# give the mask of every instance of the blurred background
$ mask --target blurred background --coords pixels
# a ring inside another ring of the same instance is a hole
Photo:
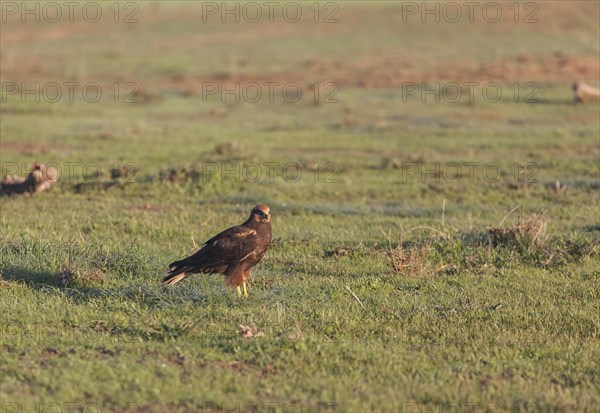
[[[199,152],[232,140],[252,151],[272,158],[282,148],[311,149],[303,134],[316,130],[325,134],[372,137],[390,134],[383,145],[364,144],[381,153],[368,155],[374,165],[383,157],[409,149],[413,153],[425,153],[429,149],[406,141],[419,135],[468,127],[472,129],[491,124],[508,130],[530,100],[553,104],[561,109],[573,99],[571,85],[578,79],[599,86],[598,2],[567,2],[477,3],[473,5],[453,2],[322,2],[318,3],[164,2],[157,1],[106,3],[82,2],[71,5],[49,2],[26,3],[3,1],[1,53],[3,160],[29,161],[24,152],[38,153],[43,147],[45,161],[101,161],[106,144],[118,154],[112,161],[138,162],[144,171],[153,172],[158,162],[197,161]],[[483,89],[494,81],[501,87],[501,97],[495,103],[497,88]],[[21,125],[20,121],[32,111],[37,113]],[[332,146],[349,148],[350,142],[339,142]],[[397,134],[409,130],[414,132],[405,139]],[[502,103],[513,102],[511,106],[499,108]],[[513,126],[521,132],[525,125]]]
[[[598,411],[598,321],[600,158],[598,88],[600,80],[600,3],[596,1],[456,2],[369,1],[273,2],[118,1],[0,1],[0,166],[4,177],[0,202],[0,312],[4,320],[0,340],[0,411],[56,410],[38,402],[77,402],[80,411],[114,410],[147,412],[220,411],[277,402],[277,411],[345,411]],[[274,242],[250,280],[248,300],[238,301],[218,277],[196,276],[168,291],[159,284],[168,263],[194,252],[210,235],[243,221],[253,205],[264,202],[272,207]],[[248,407],[239,411],[273,411]]]
[[[443,200],[463,192],[478,198],[482,189],[472,182],[501,186],[509,202],[515,188],[550,188],[598,186],[597,103],[576,106],[573,83],[587,82],[596,94],[599,76],[598,3],[557,1],[509,3],[405,2],[223,2],[85,2],[70,4],[47,2],[22,3],[6,1],[2,3],[1,75],[2,79],[2,174],[27,175],[33,161],[56,165],[66,192],[105,189],[122,176],[137,183],[174,182],[179,185],[175,193],[247,202],[262,198],[281,203],[305,199],[302,208],[362,210],[367,202],[384,214],[411,213]],[[127,188],[132,194],[147,191],[152,187],[140,185]],[[464,163],[477,162],[479,170],[472,172]],[[260,169],[243,169],[254,161]]]

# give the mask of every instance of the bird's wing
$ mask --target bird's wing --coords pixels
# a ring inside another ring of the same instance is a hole
[[[236,226],[228,229],[220,233],[208,240],[198,252],[186,259],[188,265],[216,266],[226,264],[230,265],[241,261],[254,252],[258,245],[258,239],[257,232],[253,229],[242,226]]]

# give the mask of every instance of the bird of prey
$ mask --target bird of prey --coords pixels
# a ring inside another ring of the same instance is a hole
[[[270,207],[265,204],[259,204],[252,209],[249,218],[242,224],[225,230],[205,242],[200,250],[188,257],[170,264],[168,273],[162,281],[164,285],[173,285],[179,282],[191,274],[198,273],[219,273],[224,275],[227,286],[236,287],[238,295],[242,295],[240,286],[243,286],[243,295],[247,297],[246,283],[250,275],[251,270],[264,256],[271,242],[271,220]]]

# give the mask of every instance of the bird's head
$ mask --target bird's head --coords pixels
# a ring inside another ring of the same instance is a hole
[[[251,219],[256,222],[270,222],[271,219],[270,208],[268,205],[264,204],[259,204],[254,207],[251,212]]]

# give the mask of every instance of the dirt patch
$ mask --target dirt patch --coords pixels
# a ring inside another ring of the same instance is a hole
[[[541,82],[553,81],[560,82],[569,82],[575,79],[586,78],[595,79],[600,72],[600,64],[597,58],[593,56],[571,56],[559,53],[549,57],[540,57],[530,56],[525,59],[521,56],[485,65],[474,66],[466,62],[453,62],[451,71],[447,67],[427,70],[403,67],[403,59],[377,56],[369,60],[368,65],[364,64],[360,67],[344,62],[333,63],[331,68],[326,70],[327,74],[333,72],[333,67],[344,68],[337,71],[337,75],[332,76],[332,80],[340,87],[353,87],[366,89],[377,88],[400,88],[410,83],[445,81],[464,82],[514,81],[519,80]]]
[[[185,356],[182,355],[178,353],[179,354],[170,355],[168,358],[168,359],[171,363],[175,364],[180,367],[185,367],[185,360],[186,362]]]
[[[123,179],[132,178],[139,172],[139,166],[134,164],[125,164],[120,166],[117,168],[111,168],[110,171],[111,179],[114,181],[119,179]]]
[[[296,81],[306,88],[306,94],[318,79],[320,84],[332,81],[338,88],[349,87],[362,89],[401,88],[411,83],[446,81],[461,82],[481,82],[500,81],[571,82],[577,79],[597,78],[600,73],[600,63],[595,56],[571,56],[559,52],[550,57],[542,57],[521,55],[511,59],[502,60],[483,65],[474,65],[468,62],[454,61],[450,70],[447,66],[424,70],[414,67],[407,67],[403,57],[381,56],[357,56],[356,60],[323,61],[316,65],[308,66],[307,70],[295,72],[274,72],[266,74],[259,74],[250,72],[226,74],[221,73],[199,76],[178,76],[174,82],[172,78],[157,79],[155,85],[165,88],[173,88],[182,87],[187,95],[202,91],[202,84],[217,84],[221,90],[234,90],[235,86],[243,88],[253,83],[276,82],[283,85]],[[275,89],[276,94],[282,92]]]
[[[42,349],[41,356],[44,357],[54,357],[58,356],[59,357],[65,357],[66,353],[50,347],[49,347]]]
[[[417,25],[403,24],[402,6],[388,7],[354,5],[340,8],[338,24],[313,24],[309,17],[296,25],[281,20],[271,23],[264,21],[256,24],[220,25],[217,29],[200,31],[183,29],[164,36],[156,36],[150,44],[143,44],[147,49],[136,51],[149,56],[166,50],[176,56],[190,50],[209,48],[229,50],[215,56],[221,62],[219,70],[209,73],[169,67],[140,77],[121,69],[120,73],[92,73],[92,68],[67,68],[60,62],[69,60],[70,56],[52,59],[28,55],[24,50],[62,40],[84,37],[105,53],[102,57],[117,61],[128,55],[125,48],[115,50],[113,36],[116,27],[104,18],[100,24],[88,24],[83,21],[67,24],[45,25],[8,23],[2,34],[4,80],[40,82],[49,79],[75,78],[80,82],[105,80],[106,88],[116,82],[135,82],[139,87],[139,101],[147,103],[159,100],[166,91],[179,91],[185,96],[196,96],[202,89],[202,84],[209,82],[222,83],[229,89],[236,83],[242,88],[250,82],[297,82],[306,87],[317,82],[333,81],[340,87],[371,88],[399,88],[406,82],[451,81],[508,81],[523,80],[540,82],[555,81],[570,83],[579,79],[597,79],[600,72],[597,56],[558,52],[549,57],[524,53],[513,58],[509,51],[490,64],[480,64],[459,53],[433,60],[419,49],[431,47],[431,56],[441,52],[437,35],[446,36],[451,43],[456,33],[462,33],[464,26],[439,24],[432,27],[422,25],[414,15]],[[247,46],[266,44],[270,47],[275,42],[328,40],[339,41],[340,37],[372,29],[375,24],[381,36],[372,39],[385,41],[370,47],[358,46],[318,56],[309,49],[299,49],[292,62],[268,65],[262,70],[269,57],[251,57],[242,51]],[[547,2],[540,10],[539,17],[550,23],[536,26],[551,33],[558,27],[568,36],[581,36],[588,31],[589,17],[598,16],[598,4],[578,2],[579,13],[575,14],[559,2]],[[147,30],[147,25],[156,26],[177,23],[182,29],[194,22],[202,22],[201,8],[187,7],[164,8],[147,5],[140,8],[144,25],[140,30]],[[480,18],[472,26],[475,35],[498,34],[500,29],[514,29],[515,25],[508,12],[506,18],[493,27]],[[432,38],[432,44],[411,42],[422,33]],[[123,27],[120,36],[130,41],[132,27]],[[401,37],[410,33],[409,41],[403,42]],[[398,36],[398,42],[385,40]],[[577,31],[578,25],[584,25],[581,32]]]
[[[146,90],[179,90],[183,96],[193,97],[203,93],[203,85],[211,84],[217,86],[217,96],[227,90],[243,89],[253,84],[263,85],[267,82],[273,82],[280,86],[274,87],[274,96],[281,97],[283,92],[282,86],[293,82],[299,84],[312,102],[314,93],[311,89],[317,81],[320,85],[331,82],[339,88],[378,89],[402,88],[411,83],[432,82],[475,82],[508,81],[569,83],[579,79],[596,79],[600,73],[600,64],[595,56],[574,56],[557,53],[550,57],[531,56],[527,58],[520,56],[483,65],[474,65],[466,61],[453,61],[451,70],[446,66],[438,68],[423,69],[415,67],[407,67],[403,57],[381,56],[357,56],[357,60],[324,61],[303,71],[284,71],[261,74],[248,71],[243,73],[214,73],[206,75],[193,75],[163,76],[135,80]],[[216,118],[223,117],[225,113],[216,112],[209,114]],[[155,92],[146,92],[153,102],[157,96]],[[333,97],[326,93],[319,96]],[[350,123],[354,121],[349,117],[346,121]],[[469,93],[466,88],[461,94]],[[287,91],[285,96],[292,98]],[[357,63],[361,59],[364,63]]]
[[[175,167],[171,167],[160,171],[158,177],[159,182],[163,182],[175,184],[182,184],[190,182],[198,182],[202,175],[202,171],[198,168],[194,167],[179,166]]]
[[[111,358],[115,356],[115,352],[105,347],[101,347],[97,349],[98,353],[98,357],[101,359],[106,359]]]
[[[229,362],[220,362],[214,363],[215,366],[233,370],[233,371],[240,372],[246,367],[245,363],[241,361],[233,361]]]

